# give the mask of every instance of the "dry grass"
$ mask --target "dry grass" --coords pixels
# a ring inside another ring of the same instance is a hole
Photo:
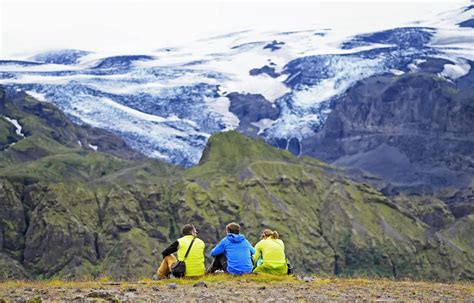
[[[139,285],[158,286],[171,283],[175,283],[179,285],[185,285],[194,284],[198,281],[204,281],[210,283],[234,282],[265,283],[283,282],[294,283],[303,283],[292,276],[277,276],[264,274],[254,275],[235,276],[227,274],[216,274],[214,275],[208,275],[204,277],[190,278],[179,279],[175,278],[157,281],[150,279],[144,279],[133,282],[130,281],[120,282],[111,281],[109,277],[103,277],[96,281],[83,281],[77,280],[73,281],[63,280],[50,280],[28,281],[8,281],[0,282],[0,289],[29,288],[27,287],[44,289],[45,288],[101,288],[113,286],[114,287],[121,286],[128,287],[132,285]]]
[[[206,276],[196,279],[173,279],[158,281],[149,279],[133,282],[114,282],[105,277],[97,281],[67,281],[61,280],[39,281],[6,281],[0,283],[0,299],[9,300],[40,298],[45,301],[76,299],[81,296],[86,299],[95,293],[106,293],[109,299],[115,298],[120,301],[161,301],[176,300],[181,297],[186,301],[196,301],[241,300],[236,298],[236,294],[244,301],[258,301],[273,298],[277,301],[299,301],[303,302],[335,300],[352,301],[398,300],[407,301],[474,301],[474,282],[459,282],[447,283],[412,281],[395,281],[387,279],[345,278],[315,278],[311,281],[306,282],[290,276],[252,275],[240,276],[234,276],[223,274]],[[199,281],[205,281],[207,287],[192,287]],[[169,288],[169,283],[176,283],[176,289]]]

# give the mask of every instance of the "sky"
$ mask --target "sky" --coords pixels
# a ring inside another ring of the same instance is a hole
[[[0,34],[0,59],[15,59],[24,58],[43,51],[69,48],[100,52],[135,53],[150,51],[157,48],[183,45],[189,42],[211,36],[229,32],[245,30],[276,30],[289,31],[299,29],[329,28],[350,29],[356,28],[360,31],[368,31],[406,25],[412,22],[432,18],[437,14],[464,5],[468,5],[469,1],[453,0],[441,2],[425,1],[388,1],[384,0],[364,2],[360,1],[273,1],[265,0],[232,2],[224,0],[203,1],[101,0],[67,0],[57,1],[29,0],[0,0]]]

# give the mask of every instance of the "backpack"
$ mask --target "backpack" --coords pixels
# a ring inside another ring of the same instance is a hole
[[[171,268],[171,272],[175,278],[181,278],[185,276],[186,271],[186,267],[185,260],[187,257],[193,244],[196,237],[194,237],[190,244],[182,261],[179,261],[173,264]]]

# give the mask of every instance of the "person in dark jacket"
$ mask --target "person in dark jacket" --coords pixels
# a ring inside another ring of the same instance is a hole
[[[240,225],[234,222],[227,225],[226,228],[227,236],[221,240],[219,244],[215,248],[211,250],[211,256],[215,258],[211,266],[207,272],[209,273],[213,273],[218,270],[222,270],[232,274],[239,275],[251,273],[253,269],[252,256],[255,252],[255,248],[248,241],[243,234],[240,234]]]

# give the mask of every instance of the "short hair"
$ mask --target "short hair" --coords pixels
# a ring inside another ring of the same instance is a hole
[[[236,234],[240,234],[240,225],[234,222],[230,223],[226,226],[226,232],[229,233]]]
[[[192,235],[194,230],[195,230],[195,229],[194,225],[190,224],[187,224],[183,226],[182,230],[182,234],[185,235]]]

